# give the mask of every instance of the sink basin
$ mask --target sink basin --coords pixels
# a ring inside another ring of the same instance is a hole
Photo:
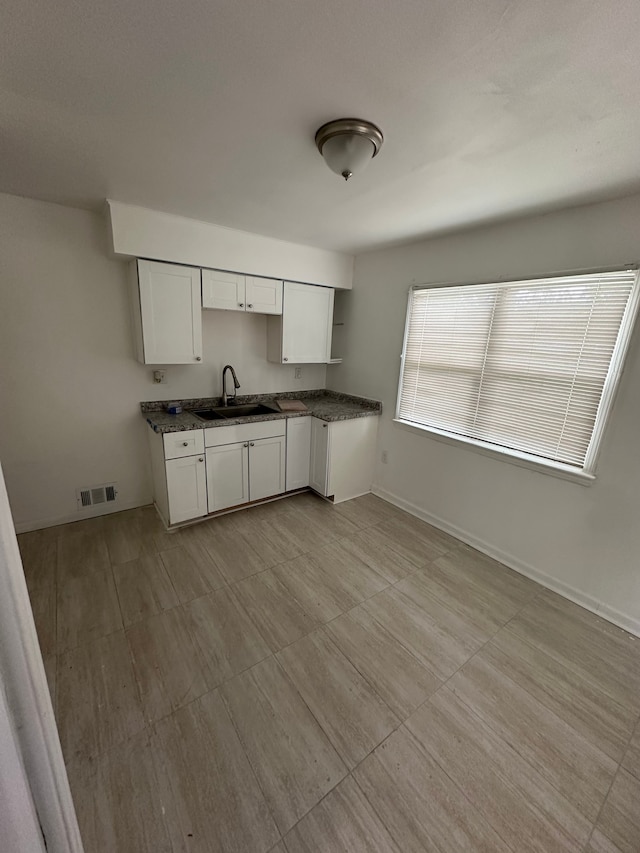
[[[261,404],[248,404],[246,405],[231,405],[222,409],[214,410],[222,413],[224,417],[231,418],[257,416],[268,414],[275,414],[279,412],[272,407]]]
[[[219,419],[224,420],[224,416],[220,414],[214,409],[206,409],[202,410],[198,410],[189,412],[202,420],[215,420]]]
[[[259,417],[268,414],[275,414],[279,413],[276,409],[262,404],[249,404],[245,405],[232,405],[225,407],[219,407],[210,409],[196,410],[190,413],[204,420],[213,420],[244,417]]]

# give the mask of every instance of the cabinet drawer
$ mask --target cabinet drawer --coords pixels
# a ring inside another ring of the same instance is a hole
[[[213,447],[240,442],[286,435],[286,421],[284,417],[280,419],[218,427],[205,430],[205,447]]]
[[[204,452],[204,438],[203,434],[204,430],[198,429],[164,434],[164,453],[165,459],[172,459],[184,457]]]

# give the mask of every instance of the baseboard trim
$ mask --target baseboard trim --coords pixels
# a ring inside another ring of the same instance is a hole
[[[89,519],[114,514],[123,511],[137,508],[149,505],[151,500],[141,502],[137,501],[118,503],[118,506],[102,507],[92,512],[78,512],[71,514],[26,522],[14,523],[14,527],[17,534],[24,533],[65,524],[70,523],[78,522]]]
[[[640,638],[640,620],[619,611],[615,608],[567,584],[481,539],[455,525],[428,512],[393,493],[375,485],[372,488],[373,494],[458,539],[490,557],[497,560],[517,572],[535,581],[617,626]]]

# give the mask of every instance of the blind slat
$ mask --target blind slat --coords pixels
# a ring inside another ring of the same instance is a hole
[[[610,365],[638,274],[636,270],[617,271],[515,282],[426,288],[411,293],[397,417],[411,422],[578,467],[584,466]]]

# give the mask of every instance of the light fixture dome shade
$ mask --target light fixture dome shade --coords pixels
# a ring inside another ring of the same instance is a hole
[[[369,122],[359,119],[339,119],[323,125],[317,132],[315,138],[317,147],[330,169],[347,180],[356,172],[362,170],[379,151],[383,141],[383,135],[379,128]]]

